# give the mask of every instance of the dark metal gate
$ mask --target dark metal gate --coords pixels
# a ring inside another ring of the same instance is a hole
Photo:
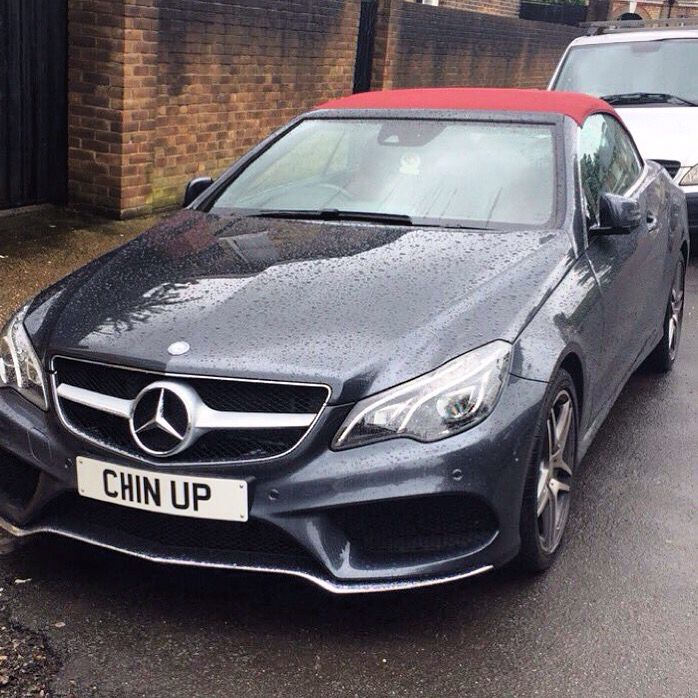
[[[0,0],[0,209],[44,202],[60,203],[65,200],[67,188],[67,17],[66,0]]]
[[[372,71],[377,23],[378,9],[377,0],[362,0],[357,46],[357,50],[354,79],[354,93],[369,91],[371,86]]]

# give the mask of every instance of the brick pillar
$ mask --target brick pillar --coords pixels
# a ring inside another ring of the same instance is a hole
[[[122,149],[124,31],[122,12],[123,1],[117,0],[107,3],[90,0],[68,0],[69,61],[68,72],[69,105],[68,110],[68,161],[69,195],[71,201],[115,212],[120,210]]]
[[[147,6],[140,0],[112,0],[108,3],[91,0],[68,0],[69,48],[69,147],[68,160],[70,201],[114,214],[138,215],[151,209],[153,195],[147,178],[153,157],[153,138],[157,106],[157,71],[155,58],[157,46],[157,9]]]

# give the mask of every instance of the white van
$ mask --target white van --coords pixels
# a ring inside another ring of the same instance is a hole
[[[633,135],[643,156],[662,164],[687,195],[690,231],[693,239],[698,238],[698,23],[692,28],[650,28],[652,23],[634,22],[592,23],[591,30],[599,33],[574,40],[564,54],[549,86],[551,90],[582,92],[602,98],[614,106]]]

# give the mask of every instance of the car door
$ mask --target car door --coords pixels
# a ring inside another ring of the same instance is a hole
[[[654,346],[660,339],[668,292],[666,286],[667,273],[673,273],[673,264],[668,253],[671,234],[669,196],[661,168],[652,163],[644,165],[633,140],[624,126],[612,117],[606,116],[609,128],[613,130],[617,149],[623,162],[630,163],[630,170],[635,170],[631,163],[637,162],[641,164],[641,172],[635,188],[634,197],[641,202],[646,229],[644,233],[640,232],[638,244],[643,256],[643,277],[635,281],[636,290],[639,285],[645,302],[640,309],[640,320],[643,324],[642,332],[645,339],[645,350],[648,343]]]
[[[661,272],[657,267],[657,237],[659,230],[652,206],[652,177],[622,125],[612,115],[596,114],[587,118],[580,131],[579,156],[583,203],[590,232],[599,221],[599,204],[601,193],[612,193],[632,198],[639,202],[643,213],[641,224],[634,230],[622,235],[589,235],[586,253],[600,288],[604,315],[604,343],[595,403],[600,406],[614,398],[619,388],[624,384],[650,340],[650,318],[656,314],[656,296]]]

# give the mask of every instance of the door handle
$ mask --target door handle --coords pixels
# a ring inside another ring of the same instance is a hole
[[[646,222],[648,227],[648,231],[653,232],[657,227],[658,223],[658,219],[656,215],[650,212],[648,212],[646,216]]]

